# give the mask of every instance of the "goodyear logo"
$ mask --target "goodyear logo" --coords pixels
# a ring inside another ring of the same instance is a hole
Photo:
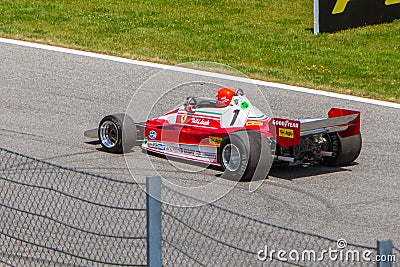
[[[295,122],[292,122],[288,120],[284,121],[273,119],[272,124],[276,126],[290,127],[293,128],[299,128],[299,123]]]
[[[248,121],[247,123],[246,121],[246,126],[262,126],[263,124],[263,122],[253,121]]]
[[[279,131],[279,136],[282,137],[290,138],[294,138],[294,131],[292,129],[280,128]]]
[[[220,145],[222,142],[223,138],[219,137],[209,136],[209,144],[214,145]]]

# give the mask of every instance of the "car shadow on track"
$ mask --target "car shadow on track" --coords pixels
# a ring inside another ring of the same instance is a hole
[[[273,166],[270,170],[267,179],[271,176],[271,177],[288,180],[292,180],[296,179],[309,177],[333,173],[346,172],[351,172],[352,170],[346,167],[358,165],[358,162],[354,162],[344,166],[323,166],[317,163],[313,164],[308,164],[293,166],[283,165]],[[200,167],[204,167],[218,172],[220,172],[214,175],[219,178],[223,178],[222,171],[221,167],[186,160],[177,158],[169,157],[152,152],[148,151],[143,151],[143,152],[155,157],[162,158],[166,160],[170,160],[191,165],[195,165]],[[231,179],[225,178],[224,179],[230,180]]]
[[[92,140],[94,141],[89,141],[85,142],[86,144],[93,145],[97,145],[101,144],[100,140]]]
[[[302,178],[332,173],[345,172],[351,172],[352,170],[345,167],[351,166],[358,165],[358,163],[354,162],[345,166],[322,166],[318,164],[312,164],[292,166],[273,166],[270,171],[268,176],[271,176],[277,178],[288,180],[292,180]]]
[[[322,166],[317,163],[313,164],[308,164],[292,166],[284,165],[273,166],[270,170],[267,179],[271,177],[288,180],[292,180],[296,179],[309,177],[327,174],[333,173],[346,172],[351,172],[352,170],[345,167],[351,166],[358,165],[358,163],[354,162],[344,166]],[[209,169],[220,172],[214,175],[217,177],[222,177],[222,171],[221,167],[197,162],[189,161],[182,159],[171,157],[164,156],[153,152],[142,150],[142,153],[146,153],[152,157],[161,158],[166,160],[170,160],[191,165],[195,165],[199,167],[203,167]],[[95,145],[100,144],[100,141],[96,140],[91,142],[85,142],[88,144]],[[101,147],[95,149],[101,151],[103,151]],[[128,153],[132,153],[132,151]]]

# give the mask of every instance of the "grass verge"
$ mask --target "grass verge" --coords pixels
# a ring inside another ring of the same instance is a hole
[[[192,61],[211,61],[229,65],[241,71],[250,77],[265,80],[274,81],[372,98],[392,101],[400,103],[400,20],[389,24],[376,25],[329,34],[312,35],[313,24],[312,1],[306,0],[277,1],[269,0],[162,0],[142,1],[120,0],[77,1],[57,0],[0,0],[0,36],[5,37],[33,41],[130,58],[170,64],[174,64]]]

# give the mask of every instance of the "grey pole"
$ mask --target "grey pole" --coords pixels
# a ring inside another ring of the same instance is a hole
[[[155,176],[153,177],[146,177],[147,218],[147,262],[149,267],[162,267],[162,256],[161,233],[161,176]]]
[[[391,240],[385,240],[383,241],[377,241],[377,254],[379,255],[380,259],[380,261],[377,261],[377,267],[392,267],[392,260],[394,259],[390,258],[393,254],[393,244]]]
[[[314,6],[313,4],[314,10],[314,35],[318,35],[319,33],[319,0],[314,0]]]

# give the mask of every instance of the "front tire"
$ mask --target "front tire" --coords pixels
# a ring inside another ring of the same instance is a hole
[[[129,151],[136,143],[137,130],[134,122],[132,118],[125,114],[115,114],[106,116],[100,121],[98,129],[98,136],[102,146],[103,150],[110,153],[125,153]]]
[[[273,161],[272,156],[271,148],[265,136],[255,131],[241,131],[230,134],[223,139],[218,152],[218,161],[224,171],[222,177],[232,180],[241,181],[261,180],[266,178]]]

